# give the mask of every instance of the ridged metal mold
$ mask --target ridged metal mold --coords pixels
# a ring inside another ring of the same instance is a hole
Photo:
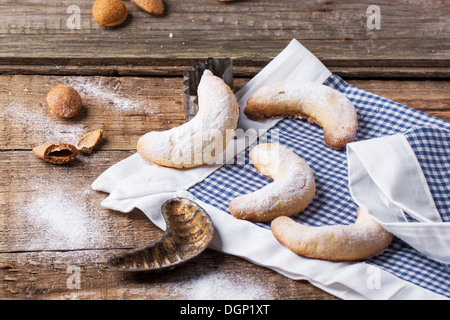
[[[231,58],[222,58],[220,59],[212,57],[208,57],[205,62],[198,62],[193,65],[192,70],[184,72],[183,86],[185,117],[188,122],[193,118],[194,118],[198,111],[198,102],[197,89],[204,71],[204,70],[208,69],[216,76],[220,78],[233,90],[233,62]]]
[[[110,266],[116,269],[124,271],[158,271],[170,269],[180,265],[197,256],[207,248],[214,234],[214,227],[211,219],[204,209],[200,207],[197,203],[185,198],[172,198],[164,203],[160,209],[166,222],[166,229],[164,235],[156,241],[149,244],[144,247],[132,250],[120,255],[114,256],[107,262]]]

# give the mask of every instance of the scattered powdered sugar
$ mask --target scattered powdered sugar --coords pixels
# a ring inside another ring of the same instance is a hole
[[[29,194],[29,199],[16,209],[18,214],[23,216],[30,236],[27,244],[27,248],[31,249],[36,245],[40,250],[44,246],[50,250],[67,249],[83,249],[93,246],[97,247],[104,242],[104,237],[107,233],[106,227],[101,222],[98,215],[99,208],[89,205],[89,200],[92,191],[88,189],[77,191],[72,191],[64,190],[63,186],[64,182],[50,185],[43,183],[34,183],[32,187],[37,190]]]
[[[72,143],[80,138],[85,132],[85,126],[83,122],[78,123],[61,121],[50,116],[43,107],[39,107],[32,109],[26,107],[18,101],[13,101],[1,109],[3,118],[13,126],[15,130],[22,130],[35,138],[48,141],[57,142],[63,142]]]
[[[181,283],[175,293],[182,295],[184,299],[193,300],[255,300],[272,299],[271,295],[268,291],[266,287],[261,281],[248,276],[243,276],[235,274],[223,274],[216,272],[212,272],[212,273],[200,276]]]
[[[121,113],[133,111],[145,112],[153,115],[152,105],[148,100],[136,98],[137,97],[132,98],[121,95],[119,91],[121,84],[120,80],[105,78],[98,78],[94,79],[81,77],[79,78],[74,78],[66,79],[67,85],[71,86],[78,91],[81,96],[89,99],[99,104],[104,108],[109,109],[107,110]]]
[[[34,199],[26,208],[31,219],[40,227],[46,231],[44,236],[49,241],[55,241],[69,247],[82,245],[88,236],[88,226],[86,222],[84,209],[75,204],[73,200],[60,194],[53,194]]]
[[[13,100],[0,109],[0,116],[12,126],[14,131],[29,135],[43,143],[52,142],[61,142],[74,143],[85,134],[88,123],[92,120],[89,115],[89,109],[85,118],[62,119],[52,114],[47,105],[45,99],[42,101],[23,102],[19,100]],[[83,108],[101,108],[105,110],[105,114],[112,112],[120,113],[137,112],[149,114],[153,114],[152,106],[150,101],[143,98],[126,96],[120,93],[120,88],[121,84],[120,80],[105,78],[66,77],[61,81],[65,84],[72,87],[79,92],[83,100]],[[23,91],[27,92],[30,90],[26,88]]]

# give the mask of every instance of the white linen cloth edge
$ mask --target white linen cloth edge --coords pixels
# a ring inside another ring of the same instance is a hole
[[[450,264],[450,223],[443,223],[436,207],[421,167],[411,147],[403,133],[373,139],[351,143],[347,147],[349,189],[354,201],[381,224],[386,229],[419,251],[433,259],[445,264]],[[415,218],[419,222],[407,222],[404,212]]]

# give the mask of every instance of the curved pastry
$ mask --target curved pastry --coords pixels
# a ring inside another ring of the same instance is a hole
[[[239,115],[239,109],[235,95],[226,83],[221,79],[213,75],[211,71],[205,70],[198,87],[198,101],[199,109],[197,115],[190,121],[178,127],[160,132],[149,132],[140,138],[137,145],[138,153],[146,160],[164,166],[178,168],[190,168],[199,166],[206,163],[212,163],[218,155],[222,153],[234,135],[237,127]]]
[[[334,261],[352,261],[366,259],[380,252],[388,246],[393,239],[393,235],[387,231],[360,208],[357,210],[357,219],[355,223],[351,225],[338,225],[318,227],[305,226],[287,217],[281,217],[274,220],[271,225],[271,229],[274,236],[279,242],[295,253],[306,257]]]
[[[264,86],[248,99],[247,104],[244,110],[244,114],[251,120],[260,120],[265,118],[288,117],[302,117],[306,118],[310,121],[319,125],[323,128],[325,134],[324,139],[326,144],[331,147],[338,150],[344,149],[347,143],[354,141],[356,134],[358,123],[355,108],[351,102],[342,93],[327,86],[311,82],[286,81],[269,86]]]
[[[266,222],[283,215],[288,216],[294,215],[304,210],[314,197],[316,188],[314,175],[312,170],[306,162],[292,151],[285,146],[274,143],[258,144],[250,151],[250,157],[258,171],[264,175],[274,180],[273,182],[254,192],[236,198],[231,200],[229,206],[230,213],[237,218],[253,221]]]

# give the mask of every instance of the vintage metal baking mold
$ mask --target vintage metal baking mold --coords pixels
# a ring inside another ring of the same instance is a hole
[[[220,77],[233,90],[233,72],[232,68],[233,66],[231,58],[227,58],[219,59],[210,57],[203,63],[199,62],[193,65],[193,70],[184,72],[183,88],[184,96],[184,105],[186,120],[189,121],[198,113],[198,104],[197,89],[201,78],[205,69],[210,70],[215,76]]]
[[[214,234],[214,227],[211,219],[204,209],[194,202],[185,198],[174,198],[165,202],[161,207],[161,211],[166,222],[166,229],[164,235],[159,239],[149,244],[142,248],[135,249],[125,253],[125,254],[112,257],[108,262],[110,266],[116,269],[124,271],[159,271],[173,268],[197,256],[207,248]]]

